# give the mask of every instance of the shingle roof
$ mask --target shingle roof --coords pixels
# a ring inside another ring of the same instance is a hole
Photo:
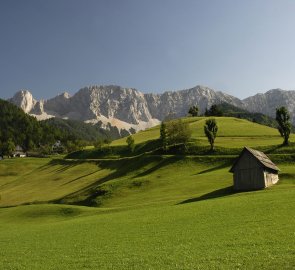
[[[262,152],[248,147],[245,147],[239,157],[235,162],[230,170],[230,172],[233,172],[233,170],[238,161],[244,152],[245,151],[247,151],[251,153],[264,167],[269,168],[273,170],[277,171],[281,170]]]

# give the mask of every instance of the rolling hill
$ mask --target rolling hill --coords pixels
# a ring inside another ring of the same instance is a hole
[[[279,154],[290,153],[282,159],[292,160],[292,154],[294,150],[294,135],[291,136],[291,147],[281,147],[282,139],[275,129],[241,119],[222,117],[217,118],[219,129],[218,136],[216,140],[217,152],[208,156],[207,152],[201,150],[209,148],[207,140],[203,134],[203,126],[206,118],[202,117],[183,119],[188,122],[193,132],[192,145],[196,145],[195,155],[191,156],[163,155],[156,153],[145,153],[145,149],[152,150],[157,147],[157,140],[159,136],[159,126],[135,134],[136,150],[133,156],[126,157],[126,144],[125,139],[116,140],[109,146],[106,154],[100,150],[85,150],[69,155],[69,159],[47,159],[5,160],[0,163],[0,170],[2,171],[0,193],[2,198],[0,205],[6,206],[37,202],[57,202],[87,205],[111,206],[128,205],[137,204],[137,200],[143,199],[144,203],[153,203],[157,201],[178,201],[197,194],[202,195],[231,186],[232,176],[228,171],[230,164],[244,146],[255,147],[274,155],[274,159],[281,160]],[[221,178],[215,183],[214,174]],[[166,192],[167,187],[172,192]],[[214,179],[206,182],[205,179]],[[80,159],[71,159],[76,157]]]
[[[219,126],[219,136],[216,141],[223,153],[209,155],[202,153],[191,155],[165,155],[154,153],[143,153],[142,149],[147,145],[154,145],[159,135],[159,126],[134,135],[137,151],[134,156],[116,157],[116,150],[127,147],[124,138],[113,142],[107,155],[97,158],[95,150],[84,151],[84,156],[91,154],[95,159],[30,158],[24,159],[8,159],[0,161],[0,242],[5,248],[0,251],[0,268],[5,269],[98,269],[280,269],[294,269],[294,236],[295,219],[293,213],[295,198],[295,178],[294,135],[292,135],[290,147],[281,147],[282,139],[275,129],[241,119],[221,117],[216,119]],[[279,184],[265,190],[249,192],[234,193],[232,189],[232,176],[229,169],[239,151],[244,145],[261,147],[269,152],[272,160],[281,168]],[[205,118],[184,118],[193,130],[193,138],[191,143],[204,147],[208,144],[202,133]]]
[[[216,142],[217,145],[225,147],[241,147],[245,145],[242,139],[241,139],[240,143],[229,143],[234,138],[254,138],[253,143],[257,140],[256,145],[267,145],[279,143],[281,141],[281,137],[276,129],[255,123],[242,119],[231,117],[210,117],[216,119],[219,128],[217,137]],[[207,144],[205,135],[203,129],[203,127],[207,118],[205,117],[190,117],[182,119],[186,122],[188,122],[190,127],[192,131],[192,138],[194,141],[198,141],[202,144]],[[154,140],[159,138],[160,131],[159,130],[159,125],[150,129],[144,130],[146,131],[141,131],[133,135],[136,143],[141,143],[145,142],[149,140]],[[112,145],[122,145],[126,144],[126,138],[122,138],[113,142]],[[265,136],[265,142],[260,138]]]

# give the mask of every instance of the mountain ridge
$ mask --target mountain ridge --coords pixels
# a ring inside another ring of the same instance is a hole
[[[216,91],[209,87],[198,85],[192,88],[174,91],[166,91],[162,93],[144,93],[134,88],[125,88],[114,85],[94,85],[81,88],[72,96],[65,92],[47,100],[36,100],[28,90],[22,90],[17,92],[9,101],[20,107],[27,113],[34,116],[39,120],[43,120],[53,117],[68,119],[78,120],[90,123],[102,122],[104,127],[111,125],[122,129],[139,131],[154,126],[158,124],[169,115],[173,115],[177,117],[181,117],[186,115],[190,106],[195,105],[199,107],[200,113],[204,113],[206,109],[215,104],[227,103],[254,113],[263,113],[274,118],[276,108],[280,106],[286,106],[290,112],[293,125],[295,122],[295,91],[278,89],[272,89],[263,94],[259,93],[241,100],[238,98],[220,91]]]

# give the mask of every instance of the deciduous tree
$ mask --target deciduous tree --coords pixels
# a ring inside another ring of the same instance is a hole
[[[167,133],[167,144],[170,145],[174,145],[183,143],[185,145],[187,144],[191,137],[191,131],[188,124],[180,119],[176,119],[178,120],[173,120],[166,123],[167,129],[166,127]]]
[[[278,123],[278,128],[279,132],[284,139],[283,145],[288,145],[289,143],[289,137],[291,130],[290,115],[288,111],[285,107],[281,107],[276,109],[276,120]]]
[[[205,121],[204,132],[206,136],[207,137],[211,147],[211,151],[215,150],[214,149],[214,144],[218,129],[217,123],[216,123],[215,119],[209,119]]]

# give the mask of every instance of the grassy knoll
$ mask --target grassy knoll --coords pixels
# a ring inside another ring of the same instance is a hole
[[[291,134],[290,139],[291,147],[280,149],[283,141],[277,129],[255,123],[242,119],[230,117],[215,117],[218,125],[218,133],[215,142],[216,152],[214,153],[218,155],[229,154],[236,155],[241,151],[244,146],[252,147],[270,153],[283,153],[295,151],[295,135]],[[134,153],[130,153],[127,148],[126,138],[119,139],[112,142],[110,146],[104,147],[100,150],[96,149],[88,149],[74,153],[69,155],[69,158],[89,159],[102,158],[115,158],[141,154],[147,152],[156,152],[158,154],[164,154],[158,150],[162,148],[159,139],[160,134],[159,125],[147,130],[139,132],[133,136],[135,140],[136,147]],[[189,117],[182,120],[188,122],[192,133],[192,137],[188,147],[185,150],[186,154],[208,155],[210,151],[209,143],[203,132],[205,121],[209,118],[203,117]],[[166,154],[174,154],[184,152],[184,150],[174,150],[170,148]]]
[[[136,209],[110,211],[105,209],[52,205],[22,206],[15,208],[0,209],[0,240],[2,247],[0,251],[0,269],[7,269],[294,269],[295,265],[294,243],[295,239],[294,229],[295,223],[293,212],[295,200],[295,188],[282,184],[268,190],[262,191],[243,193],[212,199],[158,207],[136,207]]]
[[[273,128],[251,122],[247,120],[230,117],[213,117],[216,119],[218,126],[218,134],[216,140],[216,145],[223,147],[241,147],[245,145],[245,141],[248,141],[249,146],[256,146],[282,144],[282,139],[277,130]],[[188,122],[192,131],[192,139],[197,142],[203,145],[208,144],[203,129],[205,122],[207,118],[203,117],[190,117],[183,120]],[[133,136],[136,143],[142,143],[151,140],[159,139],[159,126],[147,130],[139,132]],[[112,146],[126,145],[126,137],[113,142]],[[291,141],[295,139],[294,135],[291,135]]]
[[[89,159],[116,158],[139,155],[147,152],[157,154],[177,154],[208,155],[238,155],[244,146],[252,147],[270,154],[271,153],[290,154],[295,152],[295,135],[291,133],[290,140],[290,146],[286,147],[282,147],[283,140],[276,129],[251,122],[247,120],[230,117],[216,117],[218,126],[218,134],[215,143],[215,152],[212,153],[207,139],[204,134],[203,130],[204,124],[207,118],[203,117],[189,117],[182,120],[188,122],[192,132],[192,138],[185,149],[183,146],[169,147],[169,151],[163,152],[159,138],[160,135],[159,126],[140,132],[134,135],[136,147],[132,154],[127,148],[126,137],[112,142],[111,146],[105,146],[101,149],[87,149],[70,154],[67,158],[74,159]]]

